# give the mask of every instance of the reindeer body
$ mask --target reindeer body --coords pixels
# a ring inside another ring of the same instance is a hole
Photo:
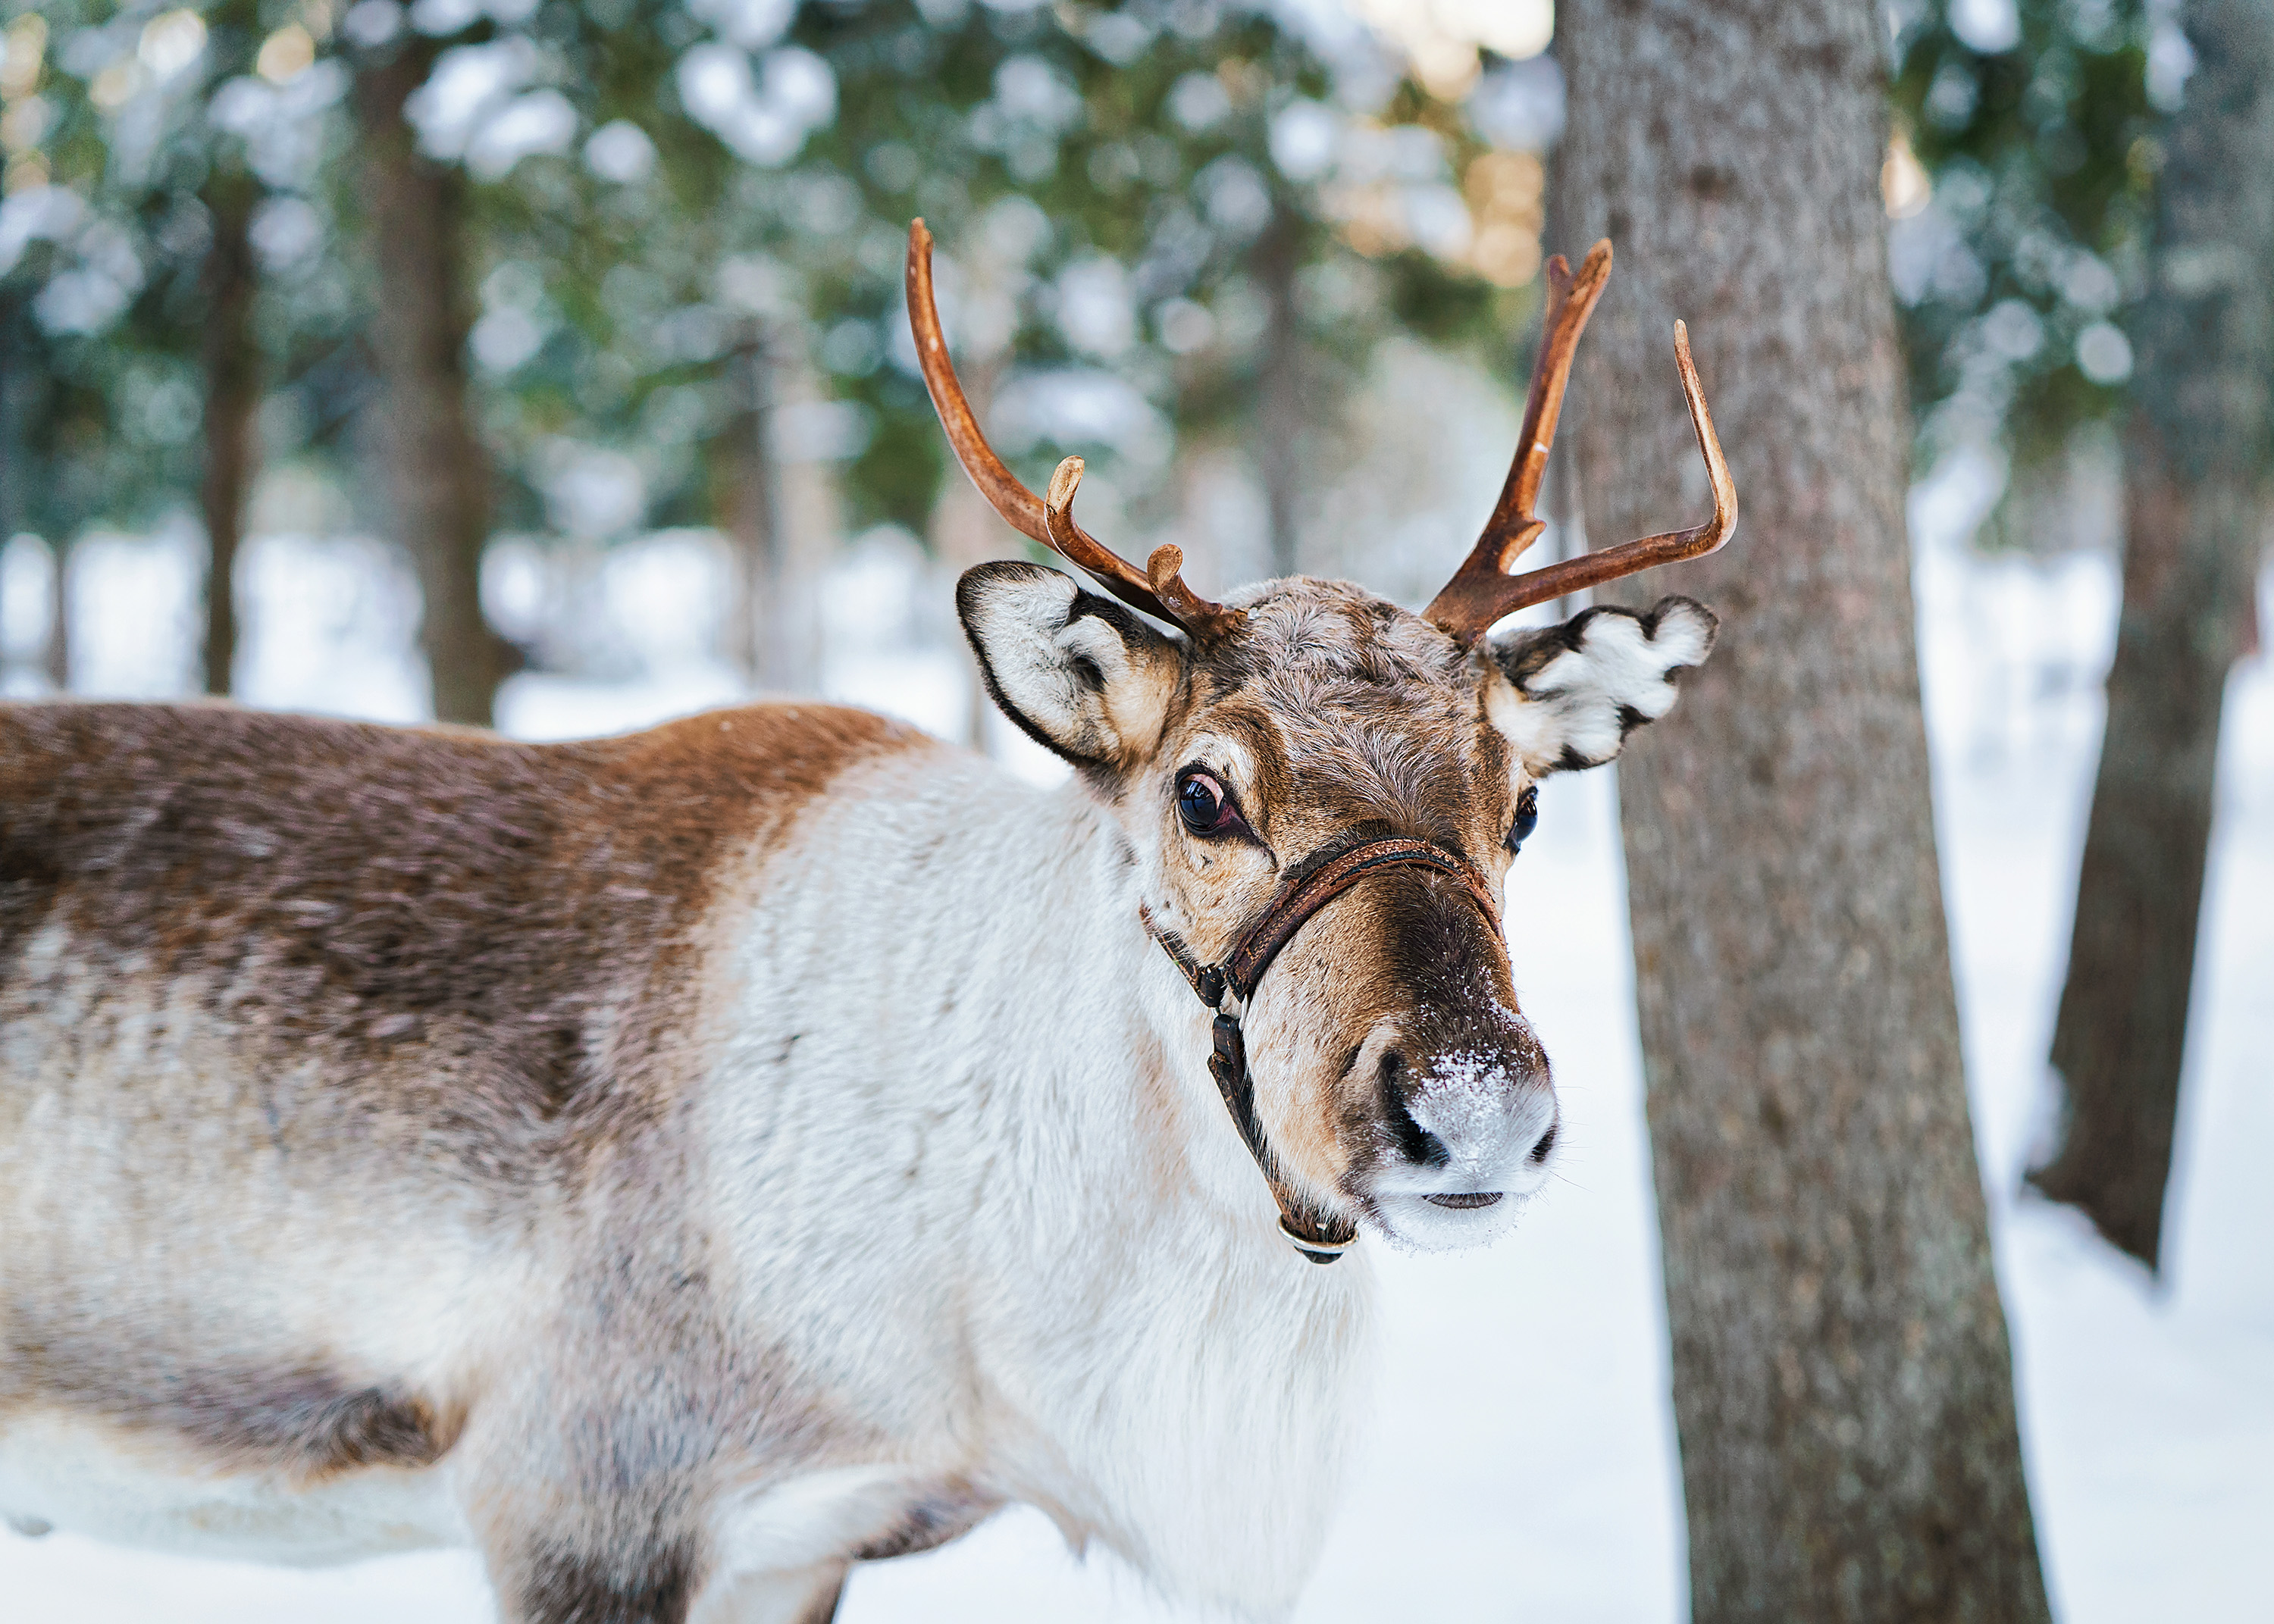
[[[1043,1506],[1077,1542],[1094,1534],[1178,1591],[1269,1613],[1291,1599],[1320,1539],[1367,1321],[1363,1267],[1322,1273],[1291,1259],[1205,1084],[1205,1034],[1183,983],[1141,931],[1130,853],[1078,788],[1047,793],[877,718],[809,705],[726,711],[599,745],[540,746],[196,708],[86,707],[0,710],[0,1513],[122,1539],[300,1561],[470,1539],[485,1546],[512,1613],[537,1617],[547,1595],[734,1594],[749,1615],[791,1617],[833,1595],[847,1560],[937,1544],[1012,1498]]]
[[[1164,546],[1141,573],[1073,523],[1078,458],[1037,499],[993,456],[947,362],[921,222],[910,233],[909,307],[920,361],[955,454],[1000,513],[1119,598],[1027,562],[980,565],[958,583],[958,610],[992,697],[1077,775],[1048,795],[872,715],[809,705],[719,711],[624,739],[552,747],[192,707],[0,707],[0,1515],[132,1539],[309,1561],[452,1540],[479,1546],[510,1624],[749,1624],[827,1620],[851,1564],[937,1545],[1014,1499],[1121,1553],[1171,1594],[1267,1618],[1291,1607],[1322,1538],[1369,1336],[1364,1258],[1322,1271],[1365,1225],[1402,1245],[1472,1246],[1503,1232],[1547,1177],[1558,1123],[1546,1056],[1517,1007],[1498,895],[1547,774],[1608,761],[1711,650],[1713,617],[1684,598],[1493,638],[1508,611],[1721,545],[1736,501],[1681,329],[1676,357],[1716,506],[1709,522],[1513,578],[1577,335],[1609,268],[1603,244],[1575,282],[1558,259],[1517,461],[1486,536],[1424,620],[1346,583],[1294,578],[1202,600]]]

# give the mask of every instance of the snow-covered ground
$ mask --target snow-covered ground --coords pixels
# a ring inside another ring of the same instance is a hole
[[[2274,1574],[2274,660],[2263,654],[2236,673],[2229,695],[2165,1282],[2155,1284],[2063,1211],[2017,1195],[2020,1170],[2045,1106],[2042,1062],[2057,994],[2115,600],[2105,560],[1982,562],[1957,548],[1963,489],[1924,496],[1918,575],[1938,816],[1977,1133],[2016,1354],[2032,1496],[2059,1610],[2073,1624],[2264,1618]],[[1682,1617],[1684,1556],[1615,816],[1615,783],[1608,772],[1554,783],[1511,886],[1511,907],[1557,928],[1514,935],[1523,1000],[1555,1059],[1569,1124],[1562,1181],[1511,1237],[1483,1253],[1419,1259],[1371,1248],[1386,1300],[1389,1352],[1342,1518],[1299,1617],[1306,1624],[1417,1616],[1653,1622]],[[478,1624],[493,1606],[470,1555],[428,1553],[320,1572],[282,1571],[115,1550],[60,1534],[33,1542],[0,1532],[0,1618],[11,1624],[186,1624],[304,1620]],[[407,652],[414,602],[400,571],[373,547],[266,540],[250,553],[245,691],[256,702],[399,718],[418,714],[421,687]],[[620,681],[516,677],[501,706],[506,726],[531,736],[608,731],[734,696],[733,675],[704,657],[715,597],[701,545],[681,536],[610,558],[602,600],[639,605],[618,629]],[[1011,1512],[943,1552],[860,1570],[848,1594],[849,1620],[1089,1620],[1120,1624],[1178,1618],[1106,1560],[1076,1561],[1038,1514]],[[178,538],[90,543],[79,553],[80,687],[96,694],[178,692],[188,667],[192,556]],[[828,688],[953,733],[968,712],[963,658],[949,643],[912,630],[891,647],[837,643]],[[29,654],[45,554],[18,543],[0,560],[0,649]],[[945,591],[881,545],[855,555],[861,603]],[[8,690],[36,687],[19,664]]]

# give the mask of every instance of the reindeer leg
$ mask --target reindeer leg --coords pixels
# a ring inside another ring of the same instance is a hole
[[[833,1624],[851,1565],[843,1561],[829,1561],[802,1569],[748,1575],[723,1587],[705,1592],[691,1615],[692,1624]]]
[[[502,1617],[512,1624],[688,1624],[697,1582],[689,1547],[658,1542],[648,1548],[587,1557],[554,1549],[543,1551],[498,1573]]]
[[[721,1566],[697,1600],[689,1624],[832,1624],[849,1572],[856,1562],[890,1559],[934,1548],[968,1531],[1002,1503],[960,1476],[883,1463],[822,1470],[776,1480],[715,1522],[720,1530],[714,1558]]]
[[[841,1603],[844,1586],[849,1573],[849,1568],[839,1570],[834,1577],[824,1580],[809,1598],[808,1609],[798,1624],[834,1624]]]

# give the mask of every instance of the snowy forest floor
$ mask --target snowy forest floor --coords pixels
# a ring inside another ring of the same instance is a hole
[[[2263,1617],[2274,1571],[2274,660],[2263,652],[2236,672],[2229,694],[2164,1281],[2101,1244],[2075,1215],[2021,1193],[2020,1177],[2048,1106],[2043,1061],[2059,983],[2115,608],[2114,570],[2105,558],[1985,560],[1939,541],[1921,545],[1917,576],[1938,822],[1977,1139],[2016,1356],[2030,1488],[2058,1613],[2071,1624]],[[1482,1253],[1416,1259],[1370,1246],[1383,1290],[1389,1353],[1341,1519],[1299,1617],[1303,1623],[1418,1617],[1659,1623],[1684,1615],[1682,1522],[1613,777],[1606,771],[1555,782],[1510,886],[1512,912],[1557,921],[1554,932],[1513,932],[1523,1002],[1555,1059],[1568,1123],[1562,1181],[1510,1237]],[[471,1555],[433,1553],[308,1573],[122,1551],[60,1534],[33,1542],[0,1532],[0,1613],[11,1624],[237,1624],[254,1620],[483,1624],[494,1607]],[[371,549],[264,543],[254,551],[245,688],[256,702],[408,719],[418,706],[402,590]],[[849,1621],[1084,1619],[1114,1624],[1178,1618],[1110,1561],[1071,1557],[1040,1514],[1013,1510],[943,1552],[860,1570],[844,1611]],[[621,683],[518,676],[501,708],[508,727],[536,736],[614,730],[735,696],[721,668],[673,658],[710,591],[696,555],[663,545],[614,572],[631,658]],[[104,694],[179,691],[192,558],[178,544],[110,542],[81,557],[83,687]],[[831,690],[953,733],[968,710],[960,653],[936,637],[923,652],[850,651],[831,666]],[[37,561],[11,554],[1,597],[19,652]],[[937,588],[900,565],[900,600]],[[889,557],[847,567],[892,573]]]

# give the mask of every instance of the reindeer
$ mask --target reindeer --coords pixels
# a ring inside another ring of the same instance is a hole
[[[851,1567],[949,1541],[1011,1500],[1042,1507],[1074,1547],[1108,1546],[1170,1595],[1266,1619],[1287,1613],[1318,1553],[1367,1355],[1371,1287],[1358,1231],[1409,1248],[1472,1246],[1502,1234],[1547,1177],[1558,1125],[1547,1059],[1512,990],[1499,891],[1547,775],[1608,762],[1708,653],[1716,621],[1684,598],[1488,637],[1507,613],[1726,541],[1736,503],[1681,327],[1675,355],[1715,505],[1706,523],[1516,576],[1576,342],[1610,266],[1600,244],[1575,279],[1557,259],[1516,465],[1476,550],[1421,616],[1343,583],[1296,577],[1201,600],[1166,546],[1140,572],[1075,522],[1076,459],[1036,499],[990,450],[947,359],[922,222],[911,229],[907,297],[925,377],[958,459],[1005,519],[1103,590],[1027,561],[969,570],[956,602],[995,703],[1076,772],[1051,793],[873,714],[802,703],[723,710],[622,738],[548,746],[199,706],[26,704],[0,708],[0,1510],[18,1527],[301,1564],[471,1542],[517,1624],[828,1620]]]

